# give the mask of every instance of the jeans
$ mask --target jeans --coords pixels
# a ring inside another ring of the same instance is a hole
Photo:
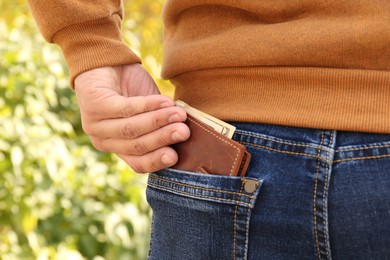
[[[210,175],[167,169],[149,175],[147,191],[147,199],[153,211],[152,230],[149,259],[185,259],[382,259],[390,259],[390,135],[318,130],[261,124],[236,123],[237,130],[233,138],[246,146],[252,157],[246,177],[229,177]]]

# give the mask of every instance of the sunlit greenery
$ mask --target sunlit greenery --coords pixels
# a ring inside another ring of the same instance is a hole
[[[91,145],[88,138],[82,133],[78,109],[74,94],[69,86],[67,71],[62,55],[57,46],[47,44],[39,34],[29,13],[26,3],[20,0],[12,1],[0,0],[0,208],[0,259],[145,259],[147,252],[149,233],[150,211],[145,201],[144,193],[146,176],[135,175],[128,166],[111,154],[98,153]],[[123,24],[124,37],[133,50],[142,57],[144,66],[149,70],[164,93],[171,96],[172,87],[159,78],[161,58],[161,25],[160,16],[162,1],[142,0],[126,1],[126,18]]]

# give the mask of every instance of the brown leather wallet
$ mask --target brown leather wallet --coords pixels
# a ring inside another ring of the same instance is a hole
[[[171,168],[177,169],[202,173],[211,174],[233,176],[244,176],[248,167],[251,157],[244,146],[237,142],[226,137],[210,128],[205,124],[188,114],[186,122],[191,132],[190,138],[186,141],[173,145],[179,157],[178,163]]]

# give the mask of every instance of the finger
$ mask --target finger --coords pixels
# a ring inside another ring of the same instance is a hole
[[[154,172],[165,168],[170,167],[177,163],[178,159],[177,153],[170,147],[165,147],[154,151],[143,156],[133,156],[118,154],[118,156],[126,162],[135,172],[142,173]]]
[[[175,105],[173,100],[168,97],[160,95],[141,96],[133,97],[124,97],[117,94],[98,98],[93,101],[88,102],[84,100],[82,106],[80,105],[81,113],[85,116],[87,121],[97,121],[105,119],[114,118],[126,118],[143,113],[157,110],[162,108],[171,107]]]
[[[123,76],[121,82],[121,92],[123,96],[143,96],[156,94],[160,94],[159,90],[156,84],[151,76],[140,64],[136,63],[137,64],[133,64],[122,66],[124,67],[120,66]]]
[[[167,126],[151,133],[144,135],[136,139],[132,140],[117,139],[107,138],[101,138],[91,137],[91,140],[95,148],[103,152],[113,152],[118,154],[122,154],[131,155],[141,156],[164,147],[180,142],[184,141],[188,139],[190,135],[190,131],[188,127],[183,123],[175,123]]]
[[[89,135],[102,138],[133,139],[139,137],[148,133],[152,132],[169,124],[177,122],[183,122],[186,120],[187,116],[186,112],[180,107],[168,107],[170,108],[160,109],[155,111],[144,113],[128,118],[112,119],[104,120],[94,123],[90,123],[90,125],[84,125],[84,131]]]

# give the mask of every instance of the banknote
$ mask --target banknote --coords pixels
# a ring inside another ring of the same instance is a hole
[[[190,106],[184,102],[180,100],[176,100],[176,106],[178,106],[184,109],[187,113],[201,121],[207,125],[212,129],[217,132],[231,139],[236,129],[236,127],[216,118]]]

